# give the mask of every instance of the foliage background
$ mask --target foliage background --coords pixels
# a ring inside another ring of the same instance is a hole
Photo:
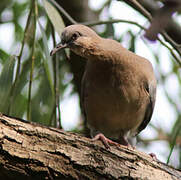
[[[75,122],[74,131],[81,131],[84,127],[83,119],[78,108],[78,99],[80,92],[80,84],[85,65],[85,60],[68,51],[60,53],[52,58],[49,55],[50,50],[60,41],[60,36],[63,27],[77,22],[81,22],[94,28],[102,37],[111,38],[121,42],[126,48],[143,56],[149,57],[154,67],[158,82],[157,103],[152,121],[149,126],[138,138],[138,148],[156,153],[162,160],[167,161],[172,165],[181,169],[181,135],[180,131],[181,125],[181,72],[180,68],[181,64],[180,53],[181,35],[175,33],[176,30],[181,32],[179,24],[181,21],[180,9],[177,9],[172,18],[176,24],[172,30],[173,24],[165,27],[172,41],[165,41],[163,36],[159,35],[160,40],[152,43],[142,36],[145,32],[144,29],[149,27],[149,16],[143,14],[133,1],[103,0],[97,5],[95,0],[84,1],[78,0],[57,1],[58,5],[55,1],[41,0],[20,0],[1,0],[0,7],[0,112],[12,116],[22,118],[47,125],[61,128],[63,124],[69,124],[68,117],[73,116],[79,122]],[[154,1],[150,4],[148,0],[140,1],[141,8],[143,7],[152,15],[163,6],[166,1]],[[61,119],[63,110],[66,103],[62,103],[68,98],[73,103],[69,106],[65,118]],[[130,21],[129,18],[129,13],[135,13],[135,17]],[[152,5],[157,8],[154,12]],[[118,14],[122,14],[121,19]],[[76,112],[76,117],[72,114]],[[121,9],[124,6],[126,10]],[[68,15],[63,11],[67,11]]]

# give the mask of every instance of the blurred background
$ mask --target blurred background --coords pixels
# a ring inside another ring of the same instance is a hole
[[[144,0],[138,1],[116,0],[73,0],[60,1],[48,0],[1,0],[0,7],[0,112],[12,116],[64,129],[68,131],[82,132],[85,128],[84,121],[79,104],[81,81],[86,61],[80,57],[67,50],[59,53],[55,57],[50,57],[49,53],[56,43],[60,42],[60,34],[65,26],[76,23],[82,23],[89,26],[98,32],[100,36],[117,40],[126,48],[150,60],[154,68],[158,83],[156,104],[153,116],[151,122],[148,126],[138,137],[137,149],[148,153],[152,152],[156,154],[158,159],[180,169],[181,167],[181,82],[181,5],[180,0]]]

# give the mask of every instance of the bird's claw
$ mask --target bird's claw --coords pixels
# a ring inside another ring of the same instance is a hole
[[[111,144],[112,145],[118,146],[119,144],[107,138],[102,134],[100,133],[101,134],[97,134],[92,140],[92,141],[101,140],[105,147],[108,149],[109,149]]]

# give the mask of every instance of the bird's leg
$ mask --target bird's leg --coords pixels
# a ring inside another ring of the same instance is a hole
[[[136,148],[134,146],[130,144],[126,138],[127,137],[121,136],[120,136],[118,141],[119,143],[120,144],[127,147],[129,149],[135,150],[134,149]]]
[[[119,142],[121,144],[128,147],[131,146],[127,140],[126,141],[125,137],[120,137]]]
[[[118,146],[119,144],[107,138],[101,133],[97,134],[92,140],[94,141],[99,140],[101,140],[104,145],[106,148],[110,148],[110,145],[114,145]]]

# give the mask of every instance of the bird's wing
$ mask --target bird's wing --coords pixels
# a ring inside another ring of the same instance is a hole
[[[145,88],[149,95],[149,104],[148,102],[144,118],[142,122],[138,128],[137,131],[136,135],[137,134],[143,130],[144,129],[145,129],[149,122],[150,122],[153,111],[155,105],[156,93],[156,83],[155,81],[149,84],[150,85],[146,84],[145,87]]]

